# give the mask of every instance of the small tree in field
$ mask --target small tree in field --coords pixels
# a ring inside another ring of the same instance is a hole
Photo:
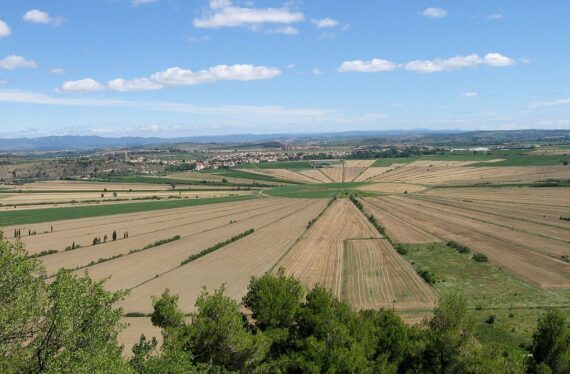
[[[113,231],[112,238],[113,241],[116,241],[117,239],[117,235],[116,231]]]

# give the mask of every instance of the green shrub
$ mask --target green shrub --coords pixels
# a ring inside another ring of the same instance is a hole
[[[470,248],[459,243],[455,241],[448,241],[447,245],[450,247],[455,249],[458,253],[462,253],[466,254],[471,252]]]
[[[479,253],[475,253],[474,255],[473,253],[472,259],[477,262],[488,262],[488,257],[486,255]]]

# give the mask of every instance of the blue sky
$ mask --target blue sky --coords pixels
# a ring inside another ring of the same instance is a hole
[[[3,0],[0,4],[0,137],[76,134],[110,136],[136,135],[170,137],[214,134],[406,129],[485,129],[570,128],[570,1],[508,0],[457,1],[372,0],[282,1],[178,0]]]

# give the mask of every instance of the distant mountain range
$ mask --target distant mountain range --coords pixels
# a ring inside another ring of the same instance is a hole
[[[223,143],[227,144],[234,143],[287,142],[346,142],[355,145],[359,144],[412,141],[418,141],[422,143],[439,142],[443,144],[499,144],[512,141],[570,142],[570,130],[526,130],[504,131],[435,131],[427,129],[416,129],[412,130],[358,131],[328,133],[298,134],[246,134],[203,136],[172,138],[146,137],[125,137],[115,138],[95,136],[54,136],[30,138],[0,139],[0,152],[68,151],[80,151],[125,148],[132,148],[187,143]]]

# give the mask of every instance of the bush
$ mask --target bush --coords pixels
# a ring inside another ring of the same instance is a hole
[[[475,253],[472,257],[473,260],[477,262],[488,262],[488,257],[486,255],[479,253]]]
[[[432,285],[436,283],[437,283],[437,278],[434,273],[428,270],[419,268],[416,270],[418,274],[421,277],[429,284]]]
[[[494,314],[490,314],[492,315],[489,315],[487,319],[485,321],[486,323],[491,325],[494,324],[494,323],[496,319],[496,315]]]
[[[457,252],[466,254],[471,252],[470,248],[459,243],[455,241],[448,241],[447,245],[452,248],[456,249],[457,251]]]
[[[408,249],[402,245],[400,244],[396,244],[395,247],[396,251],[401,255],[407,255],[408,253]]]

